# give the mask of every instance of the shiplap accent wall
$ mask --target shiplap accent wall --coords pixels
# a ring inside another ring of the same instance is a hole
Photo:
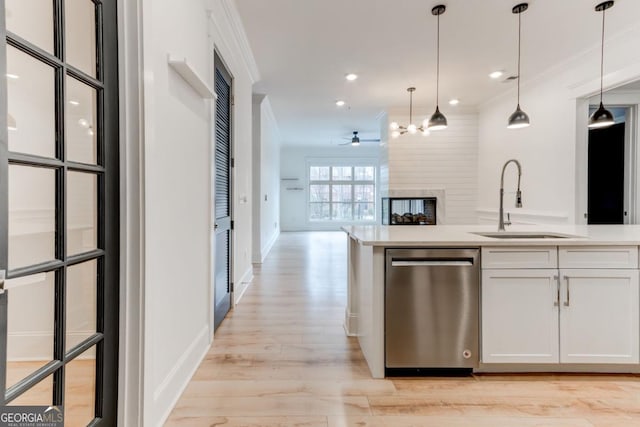
[[[476,208],[477,204],[478,118],[476,113],[454,114],[446,113],[449,125],[447,129],[433,132],[428,136],[406,134],[396,139],[390,139],[385,150],[388,157],[388,179],[389,191],[398,190],[445,190],[445,207],[446,217],[438,223],[447,224],[477,224]],[[407,124],[408,117],[390,116],[389,120]],[[382,160],[386,154],[382,154]]]

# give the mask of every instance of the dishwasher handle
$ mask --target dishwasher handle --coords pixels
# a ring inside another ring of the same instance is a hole
[[[453,266],[457,267],[464,266],[474,266],[473,258],[445,259],[441,259],[435,258],[433,259],[416,259],[412,260],[402,259],[391,259],[391,267],[418,267],[422,266],[426,267],[439,266]]]

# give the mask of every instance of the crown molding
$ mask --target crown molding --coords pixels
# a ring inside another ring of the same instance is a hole
[[[261,79],[260,73],[243,26],[240,16],[232,0],[207,0],[205,4],[206,9],[209,15],[209,19],[217,29],[219,34],[223,38],[222,42],[245,67],[253,84]],[[230,33],[226,37],[218,18],[221,13]]]

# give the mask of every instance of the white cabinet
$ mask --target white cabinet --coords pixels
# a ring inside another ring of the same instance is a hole
[[[482,270],[482,362],[487,363],[558,363],[559,357],[558,343],[559,337],[557,300],[558,296],[557,279],[558,269],[502,270]]]
[[[626,364],[639,362],[639,347],[640,325],[639,304],[640,300],[638,270],[596,269],[560,269],[561,283],[560,334],[560,363],[607,363]]]
[[[510,247],[483,247],[481,250],[481,265],[483,269],[523,269],[558,268],[558,252],[557,247],[553,246],[527,247]]]
[[[510,363],[533,364],[556,363],[579,364],[640,364],[640,291],[637,247],[559,248],[558,252],[558,268],[530,268],[522,256],[533,248],[511,248],[509,252],[501,248],[483,248],[483,255],[490,254],[483,262],[481,296],[482,363]],[[529,252],[534,255],[530,265],[544,265],[540,253],[547,253],[551,264],[554,251],[549,248],[539,249]],[[500,268],[501,265],[516,265],[518,268]],[[500,252],[506,256],[504,261],[500,259]],[[575,266],[590,266],[593,268],[575,268]]]

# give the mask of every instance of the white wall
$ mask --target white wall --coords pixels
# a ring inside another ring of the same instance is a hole
[[[281,191],[280,218],[282,231],[325,230],[339,230],[343,223],[331,222],[321,223],[308,221],[307,209],[308,191],[308,181],[307,160],[314,159],[332,160],[336,162],[359,162],[363,164],[378,166],[380,148],[377,143],[363,143],[357,147],[353,147],[349,144],[344,146],[322,147],[308,147],[304,148],[289,146],[284,146],[281,151],[280,186]],[[379,216],[380,206],[380,197],[376,197],[376,215]]]
[[[405,134],[396,139],[390,139],[386,146],[388,162],[388,189],[391,193],[398,190],[407,191],[444,190],[445,218],[438,216],[438,223],[447,224],[468,224],[477,222],[475,213],[477,188],[478,118],[476,113],[444,111],[448,122],[448,129],[431,132],[429,136]],[[408,116],[389,113],[388,121],[408,124]],[[417,117],[427,117],[426,113]],[[439,198],[438,203],[443,203]]]
[[[144,341],[140,348],[125,348],[124,362],[142,364],[141,373],[127,365],[126,375],[138,376],[140,381],[127,377],[124,395],[134,403],[121,411],[120,419],[132,425],[157,426],[166,418],[208,349],[212,336],[212,297],[211,260],[215,258],[211,248],[212,216],[212,183],[213,103],[203,99],[177,74],[167,64],[167,54],[185,58],[200,76],[213,86],[214,48],[218,50],[233,78],[234,105],[232,134],[235,165],[233,172],[233,208],[236,227],[233,234],[234,261],[231,278],[238,286],[251,280],[251,88],[257,74],[250,63],[252,59],[242,32],[233,2],[226,0],[182,2],[171,0],[139,0],[138,7],[123,7],[120,18],[126,27],[121,34],[127,60],[141,60],[136,70],[122,63],[123,84],[131,85],[131,93],[123,93],[123,108],[127,109],[123,134],[127,164],[126,175],[136,184],[134,163],[139,159],[141,172],[139,188],[125,186],[127,211],[125,225],[133,232],[125,237],[125,295],[140,299],[141,306],[125,308],[129,320],[134,327],[140,321],[139,331],[125,327],[128,334],[123,343],[131,345],[137,336]],[[130,266],[139,261],[144,266],[139,274]],[[138,252],[134,241],[139,238],[143,239]],[[136,401],[142,403],[140,412],[135,410]],[[142,124],[136,135],[136,119]],[[143,313],[139,319],[134,318],[137,311]],[[139,144],[137,152],[128,148]],[[135,215],[140,216],[140,224],[136,224]]]
[[[586,186],[586,152],[588,103],[585,99],[599,90],[599,70],[600,46],[594,46],[591,50],[581,53],[532,80],[523,80],[521,91],[521,107],[530,115],[531,127],[514,130],[506,129],[507,118],[515,108],[515,91],[497,98],[483,105],[480,111],[479,133],[478,208],[482,222],[497,222],[498,194],[501,167],[506,160],[513,158],[520,160],[523,168],[522,184],[523,198],[523,209],[511,209],[514,222],[549,223],[581,222],[586,208],[585,190]],[[640,24],[635,27],[607,36],[605,47],[605,88],[617,86],[640,78]],[[515,172],[510,169],[505,180],[505,186],[512,189],[515,184]],[[507,194],[505,206],[511,203],[512,195]]]
[[[265,95],[253,95],[253,102],[253,219],[252,223],[253,229],[253,244],[252,263],[262,263],[280,233],[280,181],[279,177],[280,163],[280,149],[281,139],[278,127],[268,99]]]
[[[145,210],[144,215],[145,334],[144,353],[144,426],[158,426],[209,345],[209,264],[212,255],[209,248],[210,210],[210,123],[211,109],[210,102],[202,99],[183,79],[167,66],[167,54],[185,57],[201,76],[208,76],[211,64],[207,34],[207,14],[201,2],[180,3],[169,0],[143,0],[143,37],[145,162],[144,167]]]

